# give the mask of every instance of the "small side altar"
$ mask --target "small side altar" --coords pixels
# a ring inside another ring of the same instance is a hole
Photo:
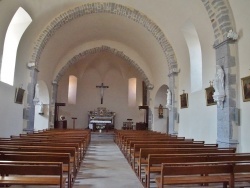
[[[108,110],[104,107],[100,107],[96,109],[98,110],[89,111],[88,114],[88,124],[90,129],[94,131],[99,130],[103,130],[105,129],[107,133],[109,129],[110,130],[114,129],[115,123],[115,112],[110,111]]]

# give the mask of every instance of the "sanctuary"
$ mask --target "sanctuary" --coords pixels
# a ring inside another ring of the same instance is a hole
[[[106,131],[113,129],[114,129],[115,123],[115,112],[110,111],[108,110],[104,107],[98,107],[97,110],[89,111],[88,116],[88,121],[89,129],[93,130],[91,131],[96,131],[97,129],[101,131],[102,129],[106,129]]]

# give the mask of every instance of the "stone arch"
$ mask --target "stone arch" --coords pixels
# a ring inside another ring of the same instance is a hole
[[[94,3],[90,3],[75,7],[68,10],[62,13],[51,21],[47,26],[41,33],[35,45],[30,62],[32,63],[36,63],[37,67],[39,65],[39,61],[43,50],[50,39],[55,33],[59,29],[65,24],[79,17],[90,14],[101,13],[105,13],[114,14],[125,17],[141,25],[153,35],[158,42],[161,47],[166,58],[169,66],[169,70],[177,66],[176,64],[176,60],[174,51],[172,47],[159,27],[151,20],[145,15],[141,13],[137,10],[126,7],[126,6],[114,3],[100,2],[96,2]]]
[[[105,51],[105,52],[109,52],[113,54],[118,57],[122,58],[124,60],[130,65],[136,69],[140,74],[140,75],[145,82],[148,88],[152,87],[152,85],[149,80],[149,79],[143,70],[136,64],[134,60],[133,60],[121,51],[118,51],[117,49],[106,46],[103,45],[103,46],[92,48],[79,53],[73,56],[61,69],[58,73],[53,81],[53,83],[57,83],[59,82],[61,78],[69,67],[80,60],[82,58],[85,56]]]
[[[233,30],[235,31],[235,26],[233,17],[232,12],[230,8],[230,6],[227,0],[213,0],[215,1],[207,0],[201,0],[205,7],[208,13],[214,31],[214,35],[215,39],[214,45],[217,45],[227,39],[227,35],[228,31],[232,29]]]

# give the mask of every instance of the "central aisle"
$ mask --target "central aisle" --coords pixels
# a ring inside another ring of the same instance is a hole
[[[76,188],[143,188],[141,183],[126,160],[116,144],[114,143],[113,138],[113,133],[92,133],[91,138],[91,142],[79,172],[78,173],[75,183],[73,187]]]

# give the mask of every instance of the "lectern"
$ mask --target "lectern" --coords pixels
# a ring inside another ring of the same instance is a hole
[[[54,128],[57,129],[67,129],[67,120],[58,120],[59,107],[61,106],[65,106],[67,104],[63,103],[55,103],[55,111],[54,124]]]

